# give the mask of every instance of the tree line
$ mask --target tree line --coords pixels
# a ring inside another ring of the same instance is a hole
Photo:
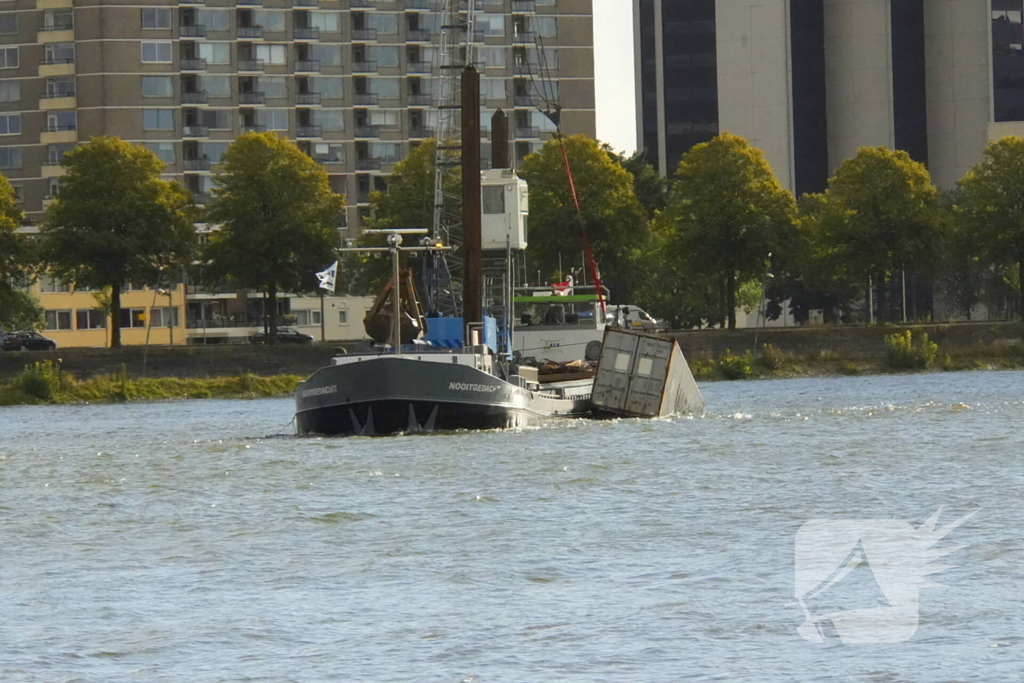
[[[863,148],[836,169],[824,192],[795,197],[781,185],[760,151],[738,136],[724,133],[686,153],[670,179],[660,178],[641,151],[627,158],[585,135],[550,140],[522,161],[519,171],[531,186],[527,280],[538,285],[562,280],[572,267],[584,267],[582,230],[587,232],[603,280],[617,303],[636,303],[674,327],[735,326],[736,308],[765,308],[770,319],[785,314],[804,322],[812,309],[824,309],[827,322],[869,318],[864,302],[872,302],[876,322],[892,320],[901,304],[894,295],[907,276],[922,300],[917,317],[927,316],[927,291],[942,291],[965,316],[979,304],[1018,314],[1024,261],[1024,138],[1009,137],[990,143],[982,158],[950,192],[938,191],[924,166],[900,151],[879,147]],[[331,190],[325,170],[292,143],[271,133],[241,135],[223,155],[209,205],[197,208],[181,185],[159,178],[164,164],[147,149],[113,138],[96,138],[64,155],[61,191],[45,215],[38,239],[28,240],[14,232],[21,219],[8,181],[0,179],[0,325],[11,329],[40,312],[21,287],[43,270],[83,286],[111,289],[112,345],[120,345],[118,315],[121,282],[155,282],[182,264],[201,263],[203,279],[266,293],[275,311],[278,293],[315,291],[315,272],[334,260],[345,199]],[[435,144],[429,141],[414,149],[387,179],[387,191],[371,193],[367,228],[428,227],[432,221]],[[387,276],[385,260],[351,255],[343,258],[338,280],[342,290],[360,294],[374,291]],[[577,217],[563,160],[568,157],[583,215]],[[200,245],[195,222],[219,225]],[[371,245],[379,236],[364,235],[359,243]]]
[[[26,292],[24,287],[43,272],[77,286],[108,291],[112,348],[121,347],[121,292],[126,282],[165,286],[177,280],[183,268],[198,265],[197,272],[206,285],[229,281],[239,288],[265,292],[269,300],[269,310],[275,312],[278,293],[313,291],[317,285],[315,273],[335,258],[345,199],[332,191],[325,169],[290,142],[271,133],[253,133],[241,135],[229,146],[213,179],[214,189],[209,204],[197,208],[189,192],[178,183],[160,178],[165,164],[147,148],[112,137],[96,137],[66,153],[61,161],[65,170],[57,197],[46,210],[38,235],[27,236],[16,232],[23,219],[9,182],[0,175],[0,328],[21,329],[39,326],[43,310]],[[219,226],[201,240],[196,223]],[[269,316],[270,342],[276,342],[276,316]]]

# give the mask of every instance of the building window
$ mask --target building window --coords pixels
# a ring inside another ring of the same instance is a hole
[[[47,310],[45,313],[45,330],[72,330],[72,310]]]
[[[141,11],[141,27],[144,29],[170,29],[171,25],[171,13],[170,9],[162,8],[143,8]]]
[[[178,318],[178,307],[164,307],[162,308],[151,308],[151,327],[157,328],[170,327],[176,327],[179,325]]]
[[[314,144],[313,148],[315,160],[322,163],[343,163],[345,160],[345,146],[342,144],[318,143]]]
[[[342,64],[342,49],[340,45],[332,45],[314,44],[310,46],[311,59],[320,61],[322,66],[337,66]]]
[[[505,19],[504,15],[496,14],[477,14],[474,19],[475,25],[475,30],[482,32],[485,37],[505,37]]]
[[[22,157],[21,148],[11,147],[0,148],[0,168],[5,169],[20,169],[22,165]]]
[[[74,76],[59,76],[47,78],[45,88],[48,97],[69,97],[75,95],[75,85]]]
[[[73,10],[69,8],[67,9],[59,9],[47,10],[44,14],[44,27],[53,30],[72,30],[74,26],[73,14]]]
[[[557,27],[557,18],[553,16],[536,16],[534,19],[536,30],[539,36],[547,38],[554,38],[558,36]]]
[[[397,67],[399,64],[399,48],[395,46],[374,46],[372,45],[367,47],[367,52],[368,60],[376,63],[376,67]]]
[[[339,323],[342,325],[348,325],[347,314],[348,312],[345,310],[341,310],[337,313],[339,313]]]
[[[265,126],[267,131],[286,131],[289,129],[288,116],[288,109],[261,109],[257,111],[259,124]]]
[[[76,110],[59,110],[57,111],[52,111],[47,114],[47,130],[52,132],[57,131],[65,131],[76,130]]]
[[[333,99],[338,99],[343,97],[344,89],[342,78],[332,77],[317,77],[312,80],[310,91],[320,93],[322,98]]]
[[[323,131],[328,132],[336,132],[344,130],[344,111],[339,109],[332,110],[326,109],[316,110],[315,119],[316,123],[322,127]]]
[[[169,109],[143,109],[143,130],[150,131],[174,130],[174,123],[173,110]]]
[[[296,322],[296,326],[306,326],[321,325],[321,313],[317,310],[295,310]]]
[[[14,192],[14,198],[15,202],[20,203],[24,202],[24,190],[23,185],[19,184],[12,184],[12,188]]]
[[[210,98],[224,98],[231,97],[232,91],[231,76],[211,76],[205,75],[201,78],[200,85],[200,90],[205,90]]]
[[[375,12],[366,16],[366,27],[375,29],[378,33],[392,35],[398,33],[398,15],[393,13]]]
[[[9,69],[18,68],[19,64],[19,49],[16,47],[8,47],[4,48],[0,48],[0,69]]]
[[[220,109],[207,109],[201,111],[201,115],[202,125],[212,130],[232,130],[232,124],[230,115],[232,110]]]
[[[148,149],[158,156],[161,160],[167,164],[174,164],[176,160],[175,149],[174,143],[168,142],[161,142],[155,143],[143,143]]]
[[[340,20],[339,13],[335,12],[310,12],[309,17],[310,27],[319,29],[320,32],[340,32]]]
[[[0,135],[21,135],[21,125],[20,114],[7,114],[5,115],[0,115]]]
[[[230,15],[228,10],[210,9],[202,9],[198,11],[199,22],[197,23],[206,27],[208,31],[230,31]]]
[[[207,61],[208,64],[230,64],[230,43],[224,42],[206,42],[199,44],[199,57]]]
[[[266,31],[271,32],[280,32],[285,30],[285,13],[277,11],[258,10],[253,12],[254,24],[261,27]]]
[[[172,63],[172,43],[169,41],[161,41],[159,42],[141,42],[142,63]]]
[[[119,322],[121,328],[143,328],[146,326],[145,319],[145,309],[141,308],[129,308],[119,310]]]
[[[260,77],[258,81],[258,90],[263,91],[267,99],[279,99],[287,97],[287,80],[283,77]]]
[[[13,12],[6,12],[0,15],[0,35],[14,35],[18,33],[18,15]]]
[[[174,93],[173,81],[171,76],[142,76],[142,93],[144,97],[172,97]]]
[[[78,309],[76,312],[76,326],[78,330],[106,329],[107,317],[103,311],[92,309]]]
[[[286,64],[287,58],[287,46],[282,44],[256,44],[256,59],[270,65],[282,65]]]
[[[4,82],[0,82],[0,102],[16,102],[20,101],[20,81],[6,81]]]
[[[39,281],[40,293],[66,293],[71,291],[70,285],[50,276],[45,274],[40,277]]]

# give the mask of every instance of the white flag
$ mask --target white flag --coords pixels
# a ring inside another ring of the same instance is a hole
[[[316,273],[316,275],[319,280],[319,287],[331,292],[335,292],[338,261],[335,261],[329,268],[321,272]]]

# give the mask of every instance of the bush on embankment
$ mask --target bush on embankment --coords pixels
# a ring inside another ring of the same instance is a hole
[[[100,375],[79,381],[70,373],[61,371],[60,366],[49,361],[42,361],[26,366],[22,373],[6,384],[0,384],[0,405],[48,403],[117,402],[127,401],[196,398],[254,398],[284,396],[293,392],[303,379],[296,375],[281,375],[263,378],[250,373],[242,373],[236,376],[200,379],[158,378],[130,378],[123,366],[118,374]]]
[[[927,333],[922,333],[916,343],[910,330],[904,332],[886,336],[885,340],[886,350],[886,363],[889,368],[899,370],[926,370],[934,361],[938,352],[938,345],[929,340]]]

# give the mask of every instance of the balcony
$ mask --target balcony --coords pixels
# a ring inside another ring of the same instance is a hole
[[[428,94],[415,94],[413,95],[408,95],[408,104],[411,106],[424,107],[428,107],[432,105],[432,96]]]
[[[206,158],[202,159],[184,159],[184,171],[208,171],[211,167],[211,163],[209,159]]]
[[[207,0],[179,0],[179,4],[188,6],[193,5],[205,5]]]
[[[375,7],[374,0],[350,0],[350,8],[371,8]]]
[[[262,0],[236,0],[236,6],[262,6],[263,4]]]
[[[359,138],[375,138],[379,137],[380,131],[380,127],[371,125],[356,125],[354,131],[354,137]]]
[[[296,136],[299,138],[318,138],[322,136],[322,126],[312,125],[301,125],[297,127]]]
[[[180,26],[180,37],[185,38],[201,38],[206,36],[207,30],[205,25],[192,24],[194,25],[184,25]]]
[[[406,36],[407,42],[430,42],[432,38],[430,30],[420,29],[407,29]]]
[[[200,205],[204,205],[210,203],[211,197],[209,193],[200,192],[196,191],[191,192],[193,199],[194,203]]]
[[[431,9],[431,0],[406,0],[405,5],[406,10],[414,9],[423,10],[427,10]]]
[[[535,33],[528,31],[515,31],[513,37],[513,43],[517,44],[522,43],[533,43],[535,38]]]
[[[61,125],[53,124],[49,124],[44,127],[43,131],[49,133],[54,133],[72,131],[76,130],[76,124]]]
[[[529,95],[514,95],[514,106],[519,107],[533,107],[535,103],[533,96]]]
[[[296,93],[296,105],[317,105],[321,103],[321,93]]]
[[[407,63],[407,73],[414,74],[430,74],[432,71],[432,63],[423,61],[413,62],[411,61]]]
[[[311,27],[305,28],[294,28],[294,40],[317,40],[319,37],[319,28]]]
[[[352,41],[369,41],[376,40],[376,29],[372,28],[363,28],[361,29],[352,29]]]
[[[191,125],[185,124],[182,129],[182,136],[186,138],[193,138],[208,137],[209,133],[208,127],[200,125]]]
[[[74,64],[75,61],[74,57],[44,57],[39,63],[42,65],[59,65]]]
[[[535,127],[517,127],[515,130],[515,139],[524,138],[539,138],[539,128]]]
[[[293,6],[298,7],[317,7],[319,3],[319,0],[293,0]]]
[[[242,122],[241,129],[242,133],[261,133],[266,132],[266,126],[258,124],[246,123]]]
[[[247,105],[257,105],[265,103],[265,92],[241,92],[239,95],[239,103]]]
[[[182,104],[206,104],[208,101],[208,93],[205,91],[194,91],[190,92],[182,91],[181,98]]]
[[[40,95],[41,98],[68,98],[75,97],[76,93],[73,88],[68,90],[58,91],[49,91],[45,92]]]
[[[370,93],[358,93],[354,95],[354,104],[358,105],[367,106],[378,105],[378,95]]]
[[[356,194],[356,198],[357,204],[366,204],[370,203],[370,190],[358,189]]]
[[[381,170],[381,160],[372,158],[356,159],[356,170],[366,171],[369,170]]]
[[[205,70],[207,67],[206,59],[196,58],[182,58],[180,67],[181,71],[198,71]]]
[[[262,72],[264,69],[264,60],[252,59],[240,59],[238,63],[238,71],[255,72]]]
[[[263,28],[260,26],[239,26],[237,29],[239,39],[255,39],[262,38],[263,34]]]
[[[74,29],[74,25],[73,22],[63,22],[65,23],[47,24],[39,26],[38,31],[40,32],[63,31],[70,31]]]
[[[409,137],[413,139],[424,139],[436,137],[436,132],[434,129],[420,126],[416,127],[411,127],[409,133]]]
[[[377,73],[377,61],[357,61],[352,63],[351,68],[352,73]]]
[[[320,72],[320,60],[298,60],[295,64],[295,72]]]
[[[534,0],[512,0],[512,12],[531,12],[535,11],[535,4]]]
[[[540,71],[537,65],[527,62],[523,63],[517,62],[513,64],[513,74],[520,76],[532,76]]]

